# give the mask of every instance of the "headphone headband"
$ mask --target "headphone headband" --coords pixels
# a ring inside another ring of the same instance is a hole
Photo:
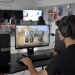
[[[57,25],[59,30],[64,37],[70,37],[75,39],[75,15],[70,15],[72,16],[65,16],[60,20],[57,21],[56,24]]]

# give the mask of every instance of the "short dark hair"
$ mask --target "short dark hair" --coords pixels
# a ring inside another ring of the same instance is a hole
[[[42,20],[43,20],[43,16],[39,16],[39,19]]]
[[[69,16],[65,16],[61,19],[57,21],[56,22],[57,27],[58,25],[58,28],[64,37],[72,37],[70,38],[75,39],[75,15],[71,15]]]

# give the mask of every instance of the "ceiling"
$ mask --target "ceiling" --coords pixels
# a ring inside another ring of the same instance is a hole
[[[6,4],[9,9],[9,7],[12,9],[25,9],[30,8],[41,7],[55,5],[63,4],[70,3],[75,3],[75,0],[0,0],[0,8],[2,6],[3,7],[5,5],[4,9],[5,7],[6,9]],[[3,4],[4,5],[2,5],[2,4]],[[11,6],[12,7],[10,7],[10,6]]]
[[[16,0],[0,0],[0,3],[11,3],[15,1]]]
[[[27,3],[25,2],[33,3],[38,4],[36,3],[44,2],[48,3],[48,1],[51,5],[53,3],[51,2],[58,3],[56,2],[61,2],[62,4],[62,1],[63,1],[63,4],[65,2],[69,3],[67,2],[73,2],[71,3],[75,2],[75,0],[7,0],[0,0],[0,3],[14,3],[19,1],[22,2]]]
[[[16,1],[20,1],[18,0],[0,0],[0,3],[12,3]],[[20,0],[26,2],[28,1],[29,2],[37,2],[41,0]]]

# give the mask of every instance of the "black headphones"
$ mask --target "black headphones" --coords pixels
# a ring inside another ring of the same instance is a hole
[[[72,23],[72,19],[70,19],[74,17],[75,20],[75,16],[71,15],[73,16],[66,16],[64,17],[60,20],[58,20],[60,21],[56,23],[58,27],[59,30],[64,37],[70,37],[75,39],[75,35],[72,33],[75,33],[75,32],[73,32],[72,28],[73,30]],[[75,29],[75,28],[74,27],[74,29]]]
[[[64,37],[71,37],[72,31],[72,29],[70,25],[63,25],[63,27],[62,25],[60,29],[59,27],[59,29],[61,33]]]

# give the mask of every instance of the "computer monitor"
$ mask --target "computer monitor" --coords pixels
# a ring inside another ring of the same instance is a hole
[[[42,10],[23,10],[23,21],[30,21],[28,20],[34,21],[38,21],[39,16],[42,16]]]
[[[43,46],[44,47],[49,45],[49,25],[17,25],[16,27],[16,31],[15,44],[16,42],[15,46],[18,50],[19,49],[27,48],[27,53],[29,54],[33,54],[34,53],[34,49],[35,47],[39,47]]]

